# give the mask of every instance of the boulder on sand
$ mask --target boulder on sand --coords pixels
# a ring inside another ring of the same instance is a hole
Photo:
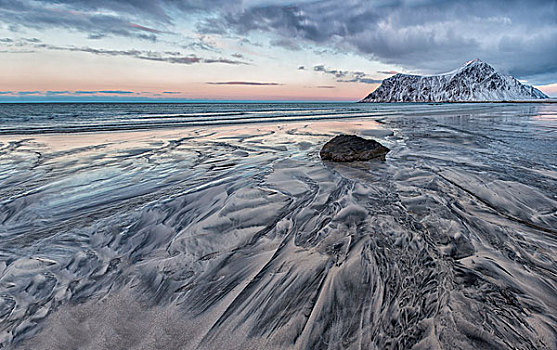
[[[338,135],[324,145],[320,152],[321,159],[338,162],[366,161],[371,159],[380,157],[384,160],[384,156],[391,150],[374,140],[366,139],[353,135]]]

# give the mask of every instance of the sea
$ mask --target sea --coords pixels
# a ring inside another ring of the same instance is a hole
[[[372,104],[339,103],[1,103],[0,108],[0,349],[505,349],[557,349],[557,103]],[[339,133],[375,139],[390,149],[385,159],[348,163],[323,162],[318,154],[323,144]]]

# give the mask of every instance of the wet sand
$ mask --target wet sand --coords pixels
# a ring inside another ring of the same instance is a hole
[[[135,131],[0,137],[0,345],[25,349],[313,349],[557,349],[557,111],[554,106],[519,106],[513,108],[479,107],[465,113],[430,110],[419,113],[336,121],[324,120]],[[352,133],[376,139],[391,149],[386,160],[337,165],[319,160],[319,147],[337,133]]]

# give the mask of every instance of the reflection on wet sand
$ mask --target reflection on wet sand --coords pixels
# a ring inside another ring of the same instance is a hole
[[[462,114],[453,112],[393,115],[368,119],[333,120],[68,135],[3,136],[0,140],[0,344],[33,349],[222,349],[369,349],[494,348],[556,349],[557,274],[555,252],[557,248],[557,169],[555,121],[542,117],[555,111],[521,105],[512,110],[492,108]],[[386,160],[347,164],[322,163],[318,155],[320,146],[334,134],[343,132],[372,137],[391,148]]]

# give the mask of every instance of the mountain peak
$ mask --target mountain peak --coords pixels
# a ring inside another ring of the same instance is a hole
[[[489,64],[479,59],[480,58],[475,58],[475,59],[468,61],[462,66],[454,72],[459,72],[471,70],[480,70],[485,72],[483,73],[490,74],[496,72],[494,68]]]
[[[442,75],[426,76],[397,74],[387,79],[374,91],[365,98],[361,102],[452,102],[475,101],[501,101],[522,100],[549,98],[536,88],[521,83],[511,76],[498,73],[492,66],[477,58],[467,62],[459,68],[451,72]]]
[[[468,66],[478,64],[486,64],[486,63],[482,61],[482,60],[478,58],[474,58],[474,59],[467,61],[464,65],[464,66]]]

